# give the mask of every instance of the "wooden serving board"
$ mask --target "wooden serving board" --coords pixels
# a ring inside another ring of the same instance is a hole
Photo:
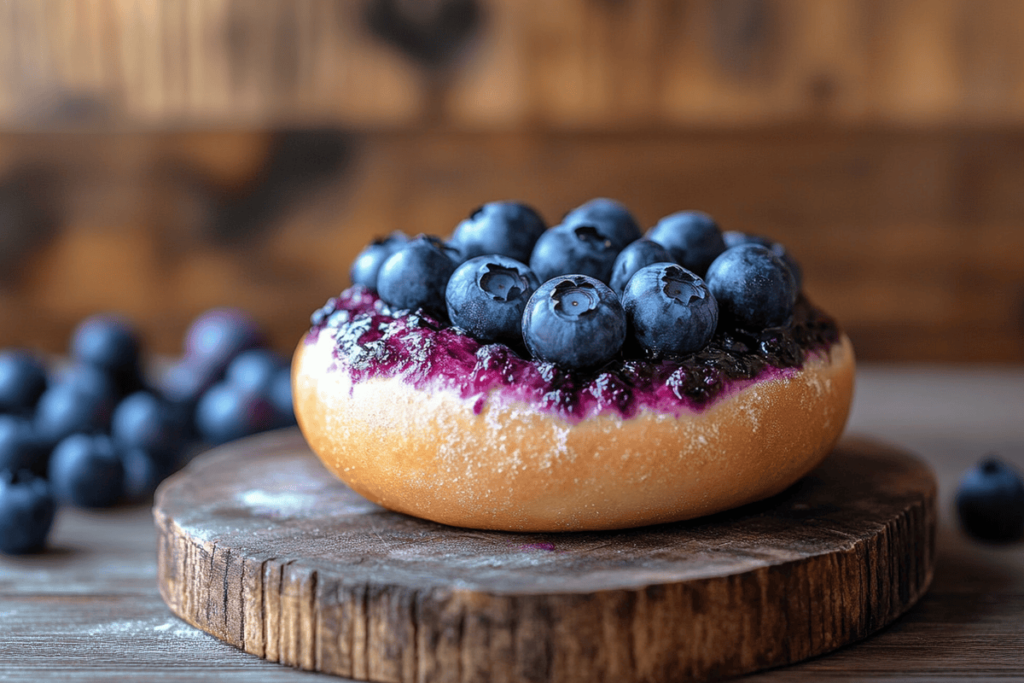
[[[926,591],[933,574],[936,521],[936,483],[929,469],[917,459],[873,442],[845,440],[815,472],[774,499],[701,520],[614,532],[551,534],[485,532],[448,527],[387,511],[356,495],[321,466],[295,430],[240,441],[205,454],[159,488],[155,507],[160,591],[173,612],[186,621],[246,651],[269,660],[357,679],[409,682],[458,681],[679,681],[718,678],[798,661],[861,639],[896,619]]]

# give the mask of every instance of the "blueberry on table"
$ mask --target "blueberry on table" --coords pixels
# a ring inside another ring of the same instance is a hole
[[[257,393],[245,391],[233,385],[223,382],[216,385],[203,395],[196,407],[195,423],[200,436],[208,443],[216,445],[271,429],[277,426],[276,420],[277,414],[273,406],[267,398]]]
[[[7,469],[15,472],[23,469],[28,470],[40,476],[45,476],[47,469],[49,450],[36,435],[35,428],[30,420],[19,416],[7,415],[0,415],[0,470]]]
[[[376,239],[361,251],[354,261],[350,270],[350,278],[353,285],[361,285],[373,290],[377,290],[377,280],[379,271],[385,260],[407,243],[408,239],[402,232],[395,232],[386,238]]]
[[[545,232],[536,243],[529,262],[530,268],[541,283],[558,276],[572,274],[584,275],[606,283],[610,282],[615,260],[621,248],[598,224],[578,223],[560,225]]]
[[[49,486],[46,480],[24,470],[20,471],[0,470],[0,553],[9,554],[23,554],[40,550],[44,547],[55,516],[56,506]]]
[[[1024,482],[1017,471],[997,457],[989,456],[964,474],[957,489],[956,506],[961,525],[971,535],[979,539],[998,542],[1014,541],[1024,537]]]
[[[58,501],[81,507],[107,507],[116,504],[122,496],[124,477],[124,467],[113,440],[105,435],[74,434],[61,441],[54,450],[50,460],[49,477],[55,496]]]
[[[383,300],[394,308],[414,310],[420,308],[433,312],[443,312],[445,308],[445,291],[448,281],[457,266],[450,256],[451,249],[435,238],[420,236],[388,258],[381,267],[378,277],[378,293]]]
[[[523,262],[528,261],[536,242],[546,229],[544,221],[534,209],[524,203],[512,201],[489,202],[474,210],[467,219],[463,220],[457,227],[451,241],[465,260],[485,255],[497,254]]]
[[[206,369],[209,374],[219,379],[229,363],[239,354],[246,350],[265,346],[265,336],[261,328],[246,314],[238,309],[226,308],[218,308],[206,312],[196,318],[186,334],[185,353],[192,367]]]
[[[649,230],[645,237],[660,244],[668,250],[675,262],[703,277],[711,263],[727,249],[718,224],[707,214],[697,211],[683,211],[668,215],[659,220],[657,224]]]
[[[701,350],[714,334],[718,319],[718,306],[703,280],[694,273],[674,264],[661,263],[642,268],[630,280],[623,295],[622,304],[635,338],[646,349],[657,354],[686,354]]]
[[[0,413],[10,413],[25,414],[31,412],[47,385],[47,373],[42,363],[30,353],[16,350],[0,351]]]
[[[111,422],[111,435],[119,449],[141,449],[159,458],[163,462],[168,462],[175,458],[184,445],[184,428],[170,405],[159,397],[149,392],[137,392],[123,399],[115,408]]]
[[[627,323],[624,311],[618,299],[609,287],[596,279],[581,275],[568,275],[550,280],[541,285],[529,300],[522,322],[524,342],[535,358],[567,368],[578,369],[598,367],[614,357],[620,350],[626,338]]]
[[[638,239],[627,246],[616,258],[613,267],[610,286],[620,297],[631,277],[642,268],[657,263],[673,263],[674,261],[666,249],[658,243],[643,239]]]
[[[756,244],[767,247],[789,267],[794,277],[798,291],[802,288],[802,269],[783,244],[762,236],[749,234],[736,231],[727,231],[722,234],[727,248],[749,243]]]
[[[34,423],[37,434],[46,444],[53,445],[72,434],[81,433],[98,433],[108,430],[111,413],[113,407],[107,398],[72,385],[62,383],[50,387],[42,396],[38,404]]]
[[[276,423],[283,427],[297,424],[293,404],[290,367],[284,367],[276,373],[271,383],[269,391],[269,397],[277,415]]]
[[[539,286],[538,280],[525,264],[511,258],[495,254],[475,257],[462,264],[450,278],[446,291],[447,310],[452,323],[464,329],[475,338],[486,341],[502,341],[516,343],[521,339],[523,313],[530,297]]]
[[[128,322],[121,318],[111,315],[97,315],[88,318],[78,325],[72,336],[70,354],[73,359],[79,362],[97,366],[109,374],[122,394],[141,388],[140,351],[140,342],[136,331]]]
[[[239,354],[228,367],[225,376],[226,381],[246,391],[262,393],[267,393],[274,377],[278,371],[286,366],[286,361],[277,353],[268,349],[253,349]]]
[[[705,280],[709,289],[717,301],[721,316],[731,324],[744,329],[754,331],[785,324],[791,318],[798,292],[791,270],[774,254],[767,248],[756,244],[744,244],[727,250],[712,263],[708,270]]]
[[[160,462],[160,458],[155,458],[143,449],[133,448],[127,450],[123,449],[119,451],[124,471],[122,492],[121,496],[123,500],[134,503],[148,500],[153,494],[169,468],[165,463]]]
[[[574,225],[585,224],[594,225],[613,242],[617,250],[621,250],[631,243],[641,238],[641,230],[636,220],[626,207],[618,201],[607,198],[595,198],[568,212],[562,221],[562,225]]]

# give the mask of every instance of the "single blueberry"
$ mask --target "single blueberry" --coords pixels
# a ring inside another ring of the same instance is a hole
[[[691,271],[672,263],[659,263],[642,268],[630,280],[623,295],[622,304],[635,338],[647,350],[657,354],[686,354],[701,350],[714,334],[718,320],[718,306],[703,280]]]
[[[362,250],[353,263],[350,272],[350,278],[353,285],[362,285],[372,290],[377,290],[377,279],[380,268],[386,259],[407,244],[408,238],[403,233],[395,231],[388,238],[378,238]]]
[[[781,259],[790,269],[793,275],[798,291],[802,288],[802,269],[800,265],[783,244],[762,236],[749,234],[736,231],[725,231],[722,236],[727,248],[749,243],[757,244],[767,247]]]
[[[159,384],[162,395],[169,401],[173,403],[193,406],[205,392],[220,380],[220,376],[215,365],[186,356],[173,363],[165,372]]]
[[[523,262],[528,261],[537,240],[547,227],[540,215],[532,208],[524,203],[512,201],[489,202],[476,209],[458,225],[452,238],[453,245],[457,247],[463,259],[468,260],[479,256],[497,254]]]
[[[517,343],[521,338],[521,326],[523,313],[530,297],[539,285],[537,278],[525,264],[511,258],[495,254],[472,258],[457,269],[449,281],[446,291],[446,299],[449,316],[452,322],[479,340]]]
[[[72,336],[70,352],[71,357],[78,362],[97,366],[109,374],[121,394],[136,390],[141,387],[140,342],[136,330],[125,320],[116,316],[104,314],[90,317],[78,325]]]
[[[708,287],[719,305],[720,315],[732,325],[752,331],[783,325],[791,318],[798,291],[791,271],[778,257],[765,247],[754,244],[744,244],[727,250],[712,263],[705,278]]]
[[[629,244],[641,238],[641,230],[638,223],[626,207],[618,201],[607,198],[595,198],[568,212],[562,221],[562,225],[594,225],[607,237],[612,241],[617,250],[622,250]]]
[[[126,450],[122,449],[120,453],[124,473],[122,494],[122,498],[129,502],[136,503],[148,500],[152,496],[164,475],[169,469],[167,465],[144,450],[137,448],[131,448]]]
[[[296,421],[293,405],[290,367],[285,367],[278,370],[271,382],[269,392],[269,397],[277,415],[276,423],[283,427],[295,425]]]
[[[627,325],[624,311],[614,292],[605,284],[593,278],[582,275],[568,275],[549,280],[540,286],[529,300],[523,318],[523,338],[528,348],[535,358],[567,368],[578,369],[598,367],[612,358],[618,353],[626,338]]]
[[[113,406],[106,398],[71,385],[61,383],[50,387],[42,396],[38,404],[34,423],[36,431],[43,443],[52,446],[66,437],[78,433],[99,433],[107,430]]]
[[[646,233],[646,238],[660,244],[668,250],[675,262],[700,276],[704,275],[710,265],[726,248],[719,226],[709,215],[696,211],[684,211],[665,216]]]
[[[24,470],[20,471],[0,470],[0,553],[9,554],[23,554],[41,550],[44,546],[56,513],[56,506],[48,481]]]
[[[605,283],[610,282],[613,267],[620,248],[598,225],[581,223],[560,225],[545,232],[537,242],[530,258],[529,266],[541,283],[560,275],[577,274],[588,276]]]
[[[275,422],[276,412],[267,398],[256,393],[246,392],[233,385],[224,382],[216,385],[203,395],[196,407],[195,422],[198,432],[206,442],[216,445],[267,430],[277,426]]]
[[[57,500],[81,507],[105,507],[113,505],[122,497],[124,470],[122,462],[112,439],[105,435],[74,434],[61,441],[54,450],[50,461],[49,476]]]
[[[219,380],[221,375],[234,357],[246,350],[265,346],[265,336],[259,325],[243,312],[237,309],[220,308],[208,311],[196,318],[186,334],[185,353],[193,367],[201,367],[208,368],[208,372]]]
[[[113,413],[111,424],[111,435],[120,450],[141,449],[159,458],[161,462],[169,462],[176,458],[183,446],[184,437],[183,430],[169,404],[154,394],[147,392],[137,392],[127,397],[119,403]]]
[[[10,413],[25,414],[31,412],[47,385],[47,373],[42,363],[30,353],[14,350],[0,351],[0,413]]]
[[[445,288],[456,267],[450,255],[451,250],[436,238],[419,236],[387,259],[381,267],[378,277],[378,293],[384,301],[396,309],[413,309],[422,308],[431,312],[441,312],[445,310]]]
[[[59,374],[58,384],[70,387],[78,391],[94,396],[110,407],[114,406],[121,396],[117,385],[113,377],[104,369],[96,365],[78,362],[67,367]]]
[[[995,456],[989,456],[964,474],[959,484],[956,495],[956,506],[961,525],[967,533],[979,539],[997,542],[1015,541],[1024,536],[1024,482],[1016,470]]]
[[[278,371],[286,366],[286,361],[277,353],[268,349],[254,349],[242,353],[233,360],[226,370],[225,380],[245,391],[261,393],[266,394],[269,390],[271,381]]]
[[[640,269],[656,263],[672,263],[673,259],[666,249],[658,243],[643,239],[639,239],[629,244],[616,258],[613,267],[610,286],[620,298],[631,277]]]
[[[45,476],[47,469],[49,450],[37,436],[32,422],[28,419],[20,416],[8,415],[0,415],[0,470],[9,469],[15,472],[22,469],[28,470],[40,476]]]

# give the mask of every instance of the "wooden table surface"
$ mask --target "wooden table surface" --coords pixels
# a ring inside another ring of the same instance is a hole
[[[1024,470],[1024,368],[956,369],[933,367],[874,366],[861,369],[850,431],[873,436],[912,450],[934,466],[940,484],[940,522],[937,570],[932,588],[917,606],[891,626],[861,642],[807,662],[750,676],[755,681],[881,680],[1024,680],[1024,543],[1002,547],[980,544],[965,537],[956,526],[951,502],[959,474],[987,452],[995,451]],[[246,681],[252,683],[340,679],[284,668],[239,651],[173,617],[157,594],[153,520],[148,508],[122,508],[103,511],[60,511],[48,553],[20,558],[0,557],[0,680]]]

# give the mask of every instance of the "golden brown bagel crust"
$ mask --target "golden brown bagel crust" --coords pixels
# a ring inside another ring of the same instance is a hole
[[[785,371],[783,378],[758,381],[723,397],[701,412],[682,411],[680,416],[644,409],[631,419],[607,413],[571,424],[558,416],[520,403],[489,400],[480,414],[474,413],[474,401],[446,391],[424,391],[395,378],[375,378],[353,383],[346,369],[335,361],[333,336],[321,333],[315,341],[300,341],[293,360],[293,395],[298,422],[308,442],[328,469],[365,497],[389,509],[455,526],[512,531],[569,531],[614,529],[688,519],[721,511],[777,494],[814,468],[831,451],[843,430],[852,400],[855,364],[852,346],[845,335],[826,353],[811,354],[801,369]]]

